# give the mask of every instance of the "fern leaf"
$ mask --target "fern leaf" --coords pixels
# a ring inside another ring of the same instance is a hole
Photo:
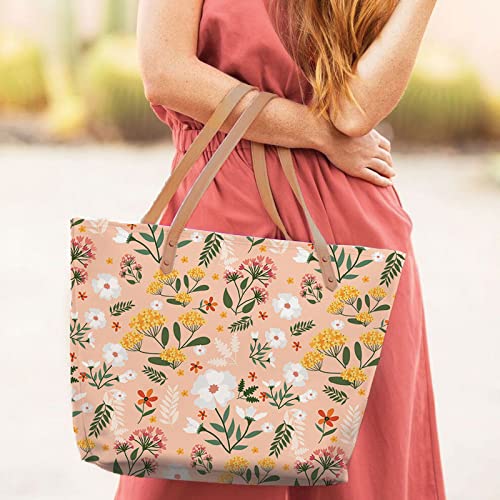
[[[302,321],[298,322],[291,326],[290,327],[290,332],[292,336],[299,336],[315,327],[316,326],[314,322],[315,321],[309,320],[311,321]]]
[[[230,332],[233,333],[238,331],[242,331],[247,329],[251,326],[253,325],[253,321],[251,317],[249,316],[243,316],[241,319],[231,324],[229,327]]]
[[[290,443],[292,438],[293,427],[284,420],[276,429],[274,438],[270,446],[269,456],[273,456],[273,455],[277,458]]]
[[[124,313],[130,310],[135,306],[133,302],[134,301],[128,301],[126,302],[122,301],[124,302],[119,302],[115,304],[109,308],[110,314],[113,316],[119,316]]]
[[[90,426],[89,437],[98,437],[100,434],[107,426],[110,422],[112,414],[114,410],[111,406],[104,402],[96,408],[93,420]]]
[[[349,398],[345,392],[334,388],[335,387],[329,386],[324,386],[323,392],[333,401],[342,404],[340,405],[344,405]]]
[[[221,248],[221,244],[224,239],[220,234],[214,232],[207,235],[204,241],[204,246],[200,254],[199,261],[199,265],[207,267],[210,263],[220,252]]]
[[[144,366],[144,368],[142,371],[152,382],[157,383],[160,385],[162,385],[167,381],[167,377],[164,373],[157,370],[152,367],[148,366]]]
[[[389,286],[390,284],[401,272],[405,259],[404,255],[396,251],[388,255],[384,269],[381,275],[380,285],[385,286]]]

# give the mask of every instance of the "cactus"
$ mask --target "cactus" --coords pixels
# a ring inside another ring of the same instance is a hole
[[[419,142],[448,142],[477,136],[480,130],[484,107],[480,80],[475,70],[464,58],[453,53],[437,49],[423,51],[417,62],[414,72],[404,96],[398,106],[388,118],[394,129],[395,136],[404,140]]]
[[[127,36],[110,35],[100,40],[88,53],[83,64],[80,79],[83,93],[87,106],[91,128],[100,138],[122,139],[134,141],[151,140],[166,136],[167,132],[165,126],[157,119],[145,97],[137,60],[135,42],[134,38]]]
[[[46,83],[44,78],[42,54],[40,48],[32,42],[18,36],[12,35],[0,35],[0,109],[12,109],[35,110],[42,108],[46,105],[47,99]]]

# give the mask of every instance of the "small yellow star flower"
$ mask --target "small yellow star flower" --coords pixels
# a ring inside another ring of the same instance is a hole
[[[259,247],[259,251],[261,252],[265,252],[267,251],[267,247],[266,245],[262,245]]]
[[[253,452],[251,453],[257,454],[259,452],[259,448],[258,448],[254,446],[251,450]]]
[[[79,430],[78,427],[74,426],[73,425],[73,430],[75,434],[78,434]]]
[[[181,262],[183,263],[187,263],[189,260],[190,259],[186,256],[184,256],[181,258]]]
[[[109,264],[113,264],[113,258],[109,257],[106,259],[106,263]]]
[[[219,280],[219,274],[215,273],[212,275],[212,279],[215,280]]]
[[[80,225],[79,231],[83,233],[86,232],[86,227],[82,225],[81,227]]]
[[[369,276],[363,276],[362,279],[363,283],[364,281],[365,283],[370,281],[370,280]]]
[[[284,464],[283,466],[283,470],[288,471],[290,469],[290,465],[288,464]]]
[[[292,284],[294,283],[294,279],[293,277],[289,277],[288,279],[287,277],[287,282],[288,284]]]
[[[107,444],[106,444],[102,445],[103,452],[104,451],[108,451],[110,448],[111,447]]]
[[[366,394],[366,390],[364,389],[360,389],[359,388],[358,393],[360,396],[364,396]]]
[[[227,317],[227,313],[224,311],[220,313],[220,317],[222,318],[226,318]]]
[[[177,370],[177,375],[180,376],[184,376],[184,370],[180,369],[182,370]]]
[[[178,448],[176,451],[177,454],[179,455],[183,455],[184,453],[184,449],[182,448]]]
[[[182,390],[181,392],[181,396],[186,397],[188,397],[189,394],[188,390]]]
[[[331,436],[330,438],[330,442],[334,443],[338,441],[338,438],[335,436]]]
[[[224,330],[224,329],[223,325],[218,325],[216,328],[217,332],[223,332]]]
[[[152,416],[149,418],[149,422],[152,423],[158,422],[157,421],[157,420],[156,416]]]

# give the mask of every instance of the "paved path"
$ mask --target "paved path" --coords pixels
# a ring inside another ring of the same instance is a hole
[[[164,148],[91,148],[0,148],[0,201],[3,215],[0,252],[0,287],[1,321],[0,377],[2,384],[0,423],[2,438],[0,498],[19,499],[110,500],[117,478],[92,466],[80,464],[72,436],[68,399],[67,334],[66,321],[69,305],[67,284],[68,218],[79,215],[134,221],[139,219],[168,173],[171,151]],[[498,498],[500,459],[498,448],[500,441],[500,382],[498,363],[498,303],[493,294],[498,296],[500,243],[500,192],[480,177],[483,159],[443,154],[439,156],[398,156],[398,186],[404,204],[414,220],[414,241],[423,281],[443,458],[450,500],[493,500]]]

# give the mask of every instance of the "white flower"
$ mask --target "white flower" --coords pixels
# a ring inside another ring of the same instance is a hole
[[[194,403],[200,408],[215,409],[217,405],[225,407],[229,401],[235,397],[235,393],[232,390],[236,388],[237,383],[235,377],[227,371],[222,372],[213,369],[209,369],[204,374],[199,376],[192,387],[191,394],[199,396]]]
[[[130,235],[130,233],[126,231],[122,228],[120,227],[116,227],[116,231],[117,233],[113,239],[116,243],[123,244],[128,242],[128,239]]]
[[[95,348],[95,338],[92,332],[89,332],[88,336],[88,340],[89,344],[92,348]]]
[[[305,381],[308,380],[309,375],[304,367],[299,363],[288,362],[283,368],[284,377],[288,385],[292,384],[297,387],[301,387],[305,385]]]
[[[197,356],[202,356],[207,353],[205,352],[207,351],[206,347],[202,345],[198,345],[198,346],[193,347],[193,351],[196,357]]]
[[[297,297],[289,293],[279,293],[278,298],[273,299],[272,304],[274,308],[275,312],[280,314],[280,318],[289,320],[297,318],[301,315],[302,308]]]
[[[127,370],[127,371],[119,376],[119,382],[124,383],[135,380],[137,378],[137,374],[135,371],[131,370]]]
[[[305,394],[305,395],[307,398],[307,400],[311,401],[316,399],[318,395],[318,392],[312,389],[309,389]]]
[[[287,344],[287,340],[286,336],[284,332],[278,328],[271,328],[265,332],[266,339],[268,343],[271,348],[284,348]]]
[[[385,257],[386,256],[382,253],[377,251],[373,253],[372,252],[371,258],[376,262],[381,262]]]
[[[293,259],[295,262],[300,263],[307,263],[308,260],[310,255],[310,252],[298,246],[297,250],[297,254]]]
[[[251,337],[253,340],[257,340],[259,336],[259,332],[257,331],[253,332],[251,332]]]
[[[84,413],[88,413],[92,412],[93,408],[93,407],[90,403],[86,402],[88,403],[83,403],[81,406],[81,411]]]
[[[248,407],[245,411],[242,407],[236,406],[236,412],[240,418],[245,418],[251,421],[257,421],[265,417],[267,414],[266,412],[258,413],[256,415],[256,409],[252,406]]]
[[[276,365],[276,358],[273,352],[271,352],[268,357],[269,363],[271,367],[275,367]]]
[[[71,319],[73,320],[77,320],[78,318],[78,312],[71,312]]]
[[[307,414],[306,412],[300,409],[294,409],[293,411],[292,409],[292,414],[296,420],[302,421],[306,418]]]
[[[95,308],[90,308],[85,314],[85,319],[88,325],[92,329],[100,329],[105,327],[107,322],[106,320],[105,313],[99,309]]]
[[[272,379],[268,380],[270,381],[263,381],[263,383],[266,387],[271,388],[278,388],[281,383],[280,381],[276,381]]]
[[[95,293],[101,298],[107,300],[115,299],[120,296],[121,290],[121,286],[120,286],[117,278],[109,274],[105,273],[99,273],[98,278],[92,280],[92,286]]]
[[[162,478],[172,480],[189,480],[190,476],[190,470],[185,467],[180,466],[176,465],[169,465],[163,469],[161,476]]]
[[[125,392],[117,390],[116,390],[114,391],[113,392],[113,398],[117,401],[123,401],[125,400],[127,396]]]
[[[96,362],[92,360],[88,360],[87,362],[82,362],[83,365],[88,368],[98,368],[100,364],[100,361]]]
[[[197,434],[200,428],[201,424],[197,421],[189,417],[187,417],[187,426],[183,429],[186,433],[193,434]]]
[[[301,394],[303,395],[299,395],[299,401],[300,403],[304,403],[308,402],[307,394]]]
[[[269,433],[273,431],[274,429],[274,425],[271,423],[269,422],[265,422],[261,427],[262,431],[266,433]]]
[[[151,309],[156,310],[160,310],[163,308],[163,304],[161,301],[157,300],[153,300],[150,304]]]
[[[203,236],[201,233],[197,232],[193,232],[191,235],[191,240],[196,243],[198,243],[202,241],[203,240]]]
[[[333,329],[336,330],[341,330],[343,329],[345,325],[344,321],[340,320],[334,320],[331,324]]]
[[[86,393],[77,393],[75,389],[72,389],[72,401],[76,402],[86,397]]]
[[[128,360],[128,353],[120,344],[108,343],[103,347],[103,356],[106,362],[116,367],[124,366],[124,362]]]

